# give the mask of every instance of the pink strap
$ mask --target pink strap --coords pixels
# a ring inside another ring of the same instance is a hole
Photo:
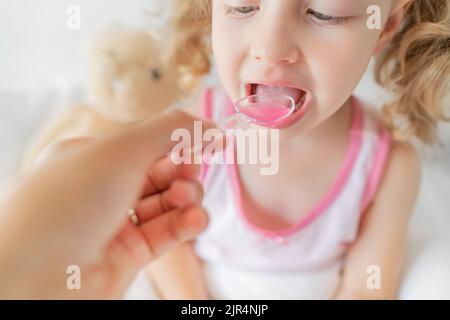
[[[373,200],[377,191],[383,175],[386,164],[388,159],[390,147],[390,135],[386,129],[383,128],[379,130],[379,135],[378,144],[376,148],[372,166],[366,184],[364,191],[362,203],[362,212],[364,213]]]
[[[209,120],[212,120],[213,115],[212,114],[212,105],[213,89],[211,88],[206,88],[203,92],[201,98],[202,116]]]
[[[203,117],[208,120],[213,120],[212,110],[213,89],[211,88],[207,88],[202,92],[201,101],[201,107],[202,117]],[[207,164],[202,161],[200,173],[199,178],[200,181],[203,185],[208,169],[208,164]]]

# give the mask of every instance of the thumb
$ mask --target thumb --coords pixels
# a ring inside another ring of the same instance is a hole
[[[109,159],[120,159],[122,165],[126,165],[130,170],[129,172],[135,172],[139,174],[145,173],[151,163],[167,155],[171,150],[179,141],[173,138],[173,134],[178,128],[182,130],[191,137],[199,133],[195,131],[201,130],[203,132],[216,126],[209,121],[199,119],[181,110],[175,109],[136,125],[132,126],[127,130],[106,139],[100,142],[102,145],[101,149],[105,157]]]

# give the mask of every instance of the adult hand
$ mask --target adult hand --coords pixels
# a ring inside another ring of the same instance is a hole
[[[107,138],[94,140],[82,139],[67,141],[54,147],[47,160],[42,161],[36,170],[17,184],[1,208],[0,225],[0,296],[4,298],[120,298],[139,270],[167,250],[182,242],[193,238],[207,226],[206,212],[201,208],[202,190],[196,178],[199,168],[193,165],[174,165],[167,155],[175,143],[170,138],[174,129],[185,128],[193,133],[194,118],[180,111],[175,110]],[[81,290],[68,290],[66,282],[70,275],[66,273],[68,266],[79,266]],[[138,226],[131,223],[127,215],[130,208],[135,208],[139,222]],[[212,127],[212,124],[203,122],[203,128]]]

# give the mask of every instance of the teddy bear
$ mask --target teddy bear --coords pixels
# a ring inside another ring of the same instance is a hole
[[[101,33],[94,45],[88,62],[87,101],[72,104],[48,123],[33,140],[30,147],[27,151],[21,168],[22,172],[29,170],[40,153],[53,142],[64,139],[80,137],[98,137],[125,128],[130,124],[143,120],[163,111],[185,95],[179,84],[179,72],[164,60],[161,41],[155,32],[112,27]]]

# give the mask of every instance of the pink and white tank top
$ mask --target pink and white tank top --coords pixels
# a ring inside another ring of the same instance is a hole
[[[206,230],[197,239],[195,246],[196,253],[205,263],[247,270],[266,271],[310,271],[341,263],[350,243],[354,241],[357,235],[361,216],[372,200],[377,190],[389,152],[390,138],[388,133],[369,112],[365,111],[355,98],[352,98],[352,120],[351,137],[346,156],[339,173],[327,192],[311,211],[296,224],[285,230],[275,232],[259,228],[249,222],[242,208],[240,181],[236,164],[215,164],[202,167],[201,178],[205,191],[204,204],[210,215],[210,223]],[[203,92],[202,103],[204,117],[218,122],[234,112],[232,103],[222,90],[209,88]]]

